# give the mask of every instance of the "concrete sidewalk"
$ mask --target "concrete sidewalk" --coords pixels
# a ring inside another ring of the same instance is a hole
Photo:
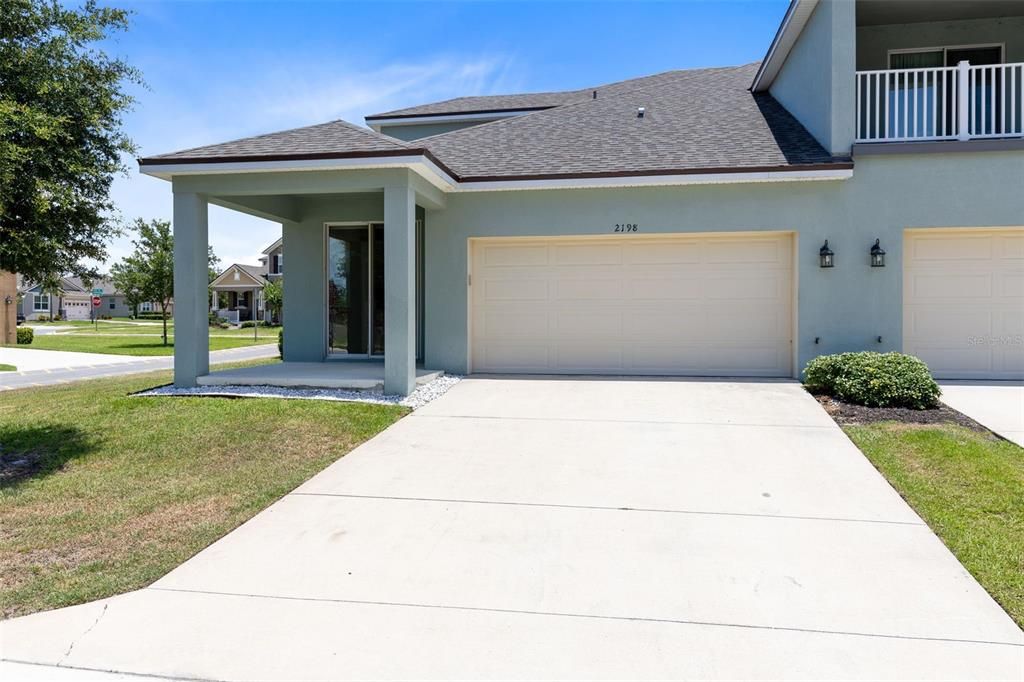
[[[1024,447],[1024,383],[1018,382],[942,381],[941,385],[942,391],[941,401],[964,414],[1006,439]]]
[[[12,364],[19,369],[15,372],[0,372],[0,392],[12,389],[60,384],[87,379],[116,376],[173,368],[173,356],[135,356],[24,349],[0,346],[0,363]],[[272,343],[209,352],[211,365],[257,359],[278,357],[277,344]],[[22,370],[23,366],[30,367],[26,372]]]
[[[178,678],[219,680],[458,679],[1020,679],[1024,666],[1024,635],[798,384],[787,382],[469,378],[354,451],[230,534],[149,587],[123,596],[0,623],[3,657],[15,661]]]

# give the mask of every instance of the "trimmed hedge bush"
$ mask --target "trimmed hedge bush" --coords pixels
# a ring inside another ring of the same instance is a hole
[[[810,361],[805,369],[804,383],[811,392],[826,394],[851,403],[873,407],[903,407],[917,409],[927,409],[936,407],[941,392],[925,363],[918,358],[900,353],[855,352],[820,356]]]
[[[17,330],[16,345],[30,345],[34,338],[34,331],[32,328],[24,327],[19,327]]]

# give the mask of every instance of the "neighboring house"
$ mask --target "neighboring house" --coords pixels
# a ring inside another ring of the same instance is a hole
[[[22,312],[26,320],[48,320],[58,315],[65,320],[92,320],[91,292],[82,287],[81,281],[76,278],[62,277],[58,291],[44,292],[42,285],[30,282],[20,281],[18,291],[22,299]]]
[[[1022,379],[1024,369],[1024,2],[929,3],[869,0],[793,0],[763,62],[743,66],[675,71],[574,91],[460,98],[366,117],[371,130],[339,121],[141,159],[141,171],[173,183],[175,240],[190,257],[176,259],[177,291],[191,302],[178,308],[175,383],[189,385],[207,371],[205,311],[206,202],[281,222],[289,263],[284,361],[322,361],[331,356],[383,356],[386,391],[410,392],[416,363],[453,372],[762,376],[797,377],[808,360],[820,354],[851,350],[905,351],[923,357],[940,378]]]
[[[266,320],[278,321],[273,313],[267,309],[262,290],[268,282],[280,279],[283,275],[283,240],[279,239],[263,251],[259,259],[260,265],[233,264],[220,273],[209,286],[211,292],[210,311],[236,324],[242,321],[255,320],[259,321]]]
[[[101,304],[94,309],[97,318],[131,317],[133,313],[124,296],[110,279],[102,278],[89,282],[77,277],[61,277],[61,288],[59,294],[51,295],[44,293],[40,285],[24,282],[18,275],[18,291],[22,298],[21,307],[26,319],[31,320],[49,319],[51,313],[68,320],[93,320],[92,296],[95,289],[103,290],[100,294]],[[139,313],[160,313],[159,303],[144,302],[139,305]],[[168,308],[168,314],[173,314],[173,302]]]

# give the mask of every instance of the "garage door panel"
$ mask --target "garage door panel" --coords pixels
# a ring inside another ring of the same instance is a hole
[[[486,287],[495,277],[504,281],[496,295],[472,296],[472,366],[478,372],[610,373],[791,376],[792,293],[791,238],[787,235],[718,237],[689,235],[651,238],[531,240],[526,246],[548,248],[547,258],[540,258],[534,249],[519,249],[538,264],[530,267],[514,266],[515,278],[509,265],[489,265],[486,259],[473,258],[473,285]],[[527,294],[515,301],[515,284],[520,283]],[[492,251],[490,263],[507,263],[518,259],[495,257]],[[526,285],[544,281],[546,289]],[[506,240],[488,246],[501,249]],[[524,312],[534,308],[545,315]]]
[[[773,264],[779,264],[788,261],[788,255],[784,257],[784,244],[775,238],[769,240],[755,239],[749,239],[741,241],[727,240],[720,240],[705,242],[705,262],[712,264],[737,264],[748,265],[756,263]]]
[[[959,264],[973,260],[990,260],[992,256],[993,238],[990,233],[972,235],[968,234],[957,234],[933,235],[921,234],[913,236],[912,248],[908,250],[911,259],[923,263],[938,261],[952,261]]]
[[[1024,250],[1024,230],[979,230],[969,232],[935,230],[931,232],[907,232],[904,271],[904,350],[922,358],[938,378],[1024,379],[1024,271],[1021,267]]]
[[[546,265],[548,260],[548,248],[538,245],[515,245],[506,243],[499,245],[482,245],[477,253],[483,264],[489,267],[529,266]]]
[[[554,299],[561,301],[604,301],[620,299],[624,294],[621,288],[621,283],[619,279],[603,275],[588,278],[584,277],[578,278],[556,280],[553,284],[554,290]]]
[[[483,311],[475,316],[474,323],[478,326],[481,337],[491,340],[510,339],[532,339],[543,338],[548,334],[549,316],[544,310],[520,310],[506,307]]]
[[[579,341],[584,343],[597,340],[619,342],[623,336],[622,314],[617,311],[583,310],[561,312],[554,316],[551,322],[552,330],[556,338]]]
[[[945,273],[936,271],[928,274],[915,275],[911,281],[912,292],[917,301],[926,302],[931,299],[944,301],[954,298],[988,298],[993,294],[992,277],[991,273],[957,273],[953,272]]]
[[[1002,261],[1024,261],[1024,235],[997,235],[996,240],[996,247],[995,251],[998,259]]]
[[[663,265],[678,265],[699,263],[701,259],[700,241],[694,240],[674,240],[669,242],[661,241],[655,241],[644,243],[637,243],[626,245],[623,249],[624,263],[650,266]]]
[[[622,249],[616,244],[609,243],[607,244],[576,244],[556,245],[552,247],[553,262],[558,265],[617,265],[622,263]]]
[[[529,300],[542,301],[548,299],[548,283],[543,280],[489,279],[480,283],[483,301],[516,301]]]
[[[912,336],[935,340],[950,338],[962,339],[965,343],[967,336],[993,333],[992,312],[989,310],[966,307],[962,305],[951,305],[946,307],[934,306],[922,306],[912,311],[908,319],[910,323],[906,332]]]
[[[677,277],[645,278],[630,278],[627,283],[627,289],[626,293],[631,300],[636,301],[644,300],[653,301],[674,301],[699,300],[702,296],[704,289],[703,283],[696,277],[688,278],[676,276]]]

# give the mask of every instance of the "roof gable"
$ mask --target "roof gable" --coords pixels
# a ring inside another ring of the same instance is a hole
[[[210,286],[215,287],[248,286],[262,286],[266,283],[262,276],[261,266],[257,266],[240,264],[232,264],[214,279]]]

